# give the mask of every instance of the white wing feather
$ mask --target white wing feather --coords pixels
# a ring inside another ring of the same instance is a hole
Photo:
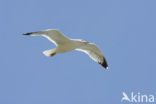
[[[90,56],[90,58],[97,62],[107,69],[108,69],[108,66],[106,61],[101,51],[100,50],[95,44],[90,43],[86,45],[83,45],[83,46],[76,49],[76,50],[84,52]]]
[[[70,40],[66,37],[60,32],[58,31],[60,30],[54,29],[50,29],[46,30],[37,32],[33,32],[24,34],[25,35],[30,35],[35,36],[40,35],[45,37],[56,45],[63,44],[68,41]]]

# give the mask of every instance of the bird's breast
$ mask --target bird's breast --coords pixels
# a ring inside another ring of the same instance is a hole
[[[65,45],[61,45],[56,48],[57,53],[62,53],[71,51],[77,48],[72,44],[63,44]]]

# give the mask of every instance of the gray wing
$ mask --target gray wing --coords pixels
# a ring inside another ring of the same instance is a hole
[[[36,32],[25,33],[24,35],[30,35],[35,36],[40,35],[45,37],[56,45],[64,44],[66,42],[70,40],[62,34],[59,30],[55,29],[49,29],[47,30]]]
[[[89,57],[100,64],[106,69],[108,69],[108,65],[105,58],[100,50],[95,44],[90,43],[88,44],[76,49],[76,50],[84,52],[89,55]]]

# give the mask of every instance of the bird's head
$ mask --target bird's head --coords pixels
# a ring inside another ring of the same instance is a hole
[[[83,43],[87,45],[88,44],[90,43],[86,41],[84,42]]]
[[[86,45],[90,43],[88,41],[80,40],[82,42]]]

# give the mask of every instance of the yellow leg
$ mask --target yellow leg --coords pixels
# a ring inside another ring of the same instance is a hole
[[[57,53],[51,53],[50,56],[53,56]]]

